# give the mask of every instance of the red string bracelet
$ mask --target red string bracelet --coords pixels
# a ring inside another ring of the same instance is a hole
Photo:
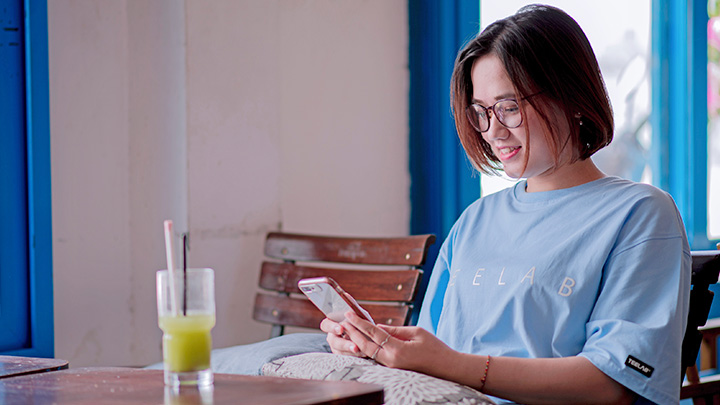
[[[484,374],[481,380],[481,385],[479,389],[480,392],[484,392],[483,391],[486,381],[487,377],[490,363],[490,357],[488,354],[485,367]]]

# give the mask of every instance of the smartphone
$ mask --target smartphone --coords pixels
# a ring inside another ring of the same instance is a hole
[[[347,311],[353,311],[362,318],[370,322],[374,325],[375,323],[368,312],[359,305],[354,298],[345,292],[332,278],[326,277],[300,279],[298,285],[299,289],[308,297],[310,301],[324,313],[326,317],[338,323],[346,319],[344,315]]]

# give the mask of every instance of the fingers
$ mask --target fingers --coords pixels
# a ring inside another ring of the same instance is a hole
[[[348,324],[343,323],[348,334],[353,341],[357,344],[359,349],[367,356],[376,361],[379,354],[392,337],[390,333],[364,320],[352,312],[345,314]]]
[[[376,360],[383,347],[390,342],[392,335],[388,330],[376,326],[360,317],[352,311],[345,314],[346,320],[341,323],[338,323],[326,318],[321,322],[320,329],[328,334],[326,339],[331,348],[333,353],[357,356],[365,356]]]
[[[351,341],[344,338],[339,337],[333,334],[328,334],[326,339],[331,348],[332,352],[336,354],[350,355],[353,356],[361,357],[364,355],[360,350],[356,344]]]
[[[385,344],[386,344],[391,337],[391,335],[389,334],[387,334],[385,339],[380,343],[379,344],[375,351],[370,357],[372,360],[376,360],[377,356],[380,351],[380,350],[384,349]]]
[[[333,353],[340,354],[358,356],[364,356],[356,344],[351,341],[345,331],[345,329],[342,325],[327,318],[320,323],[320,329],[327,334],[326,340],[330,346]]]
[[[324,318],[320,325],[320,329],[324,332],[329,334],[333,334],[338,336],[342,336],[344,334],[344,330],[342,326],[338,323],[327,318]]]
[[[412,340],[417,335],[417,331],[412,327],[401,327],[386,325],[376,325],[380,328],[391,335],[395,338],[401,340]]]
[[[382,329],[363,319],[353,312],[349,312],[345,315],[347,320],[359,331],[368,337],[370,341],[378,345],[386,339],[389,333]]]

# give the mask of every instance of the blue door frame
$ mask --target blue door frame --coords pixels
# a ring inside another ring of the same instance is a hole
[[[47,2],[40,0],[2,0],[3,10],[15,10],[16,18],[3,20],[0,28],[3,34],[11,37],[7,49],[12,48],[22,60],[16,60],[17,69],[8,82],[2,82],[2,89],[14,89],[12,96],[3,108],[7,114],[3,114],[3,128],[8,130],[2,141],[8,153],[3,162],[3,172],[11,173],[1,185],[6,194],[0,203],[0,209],[6,213],[1,224],[3,228],[0,234],[0,270],[2,283],[12,283],[16,289],[10,292],[0,288],[3,298],[9,297],[11,304],[0,306],[0,319],[4,321],[9,314],[17,322],[12,329],[1,329],[0,352],[15,355],[49,357],[54,356],[53,309],[50,154]]]
[[[0,268],[0,350],[23,347],[29,339],[29,303],[27,248],[27,203],[25,121],[25,104],[18,101],[25,99],[24,77],[23,22],[23,11],[22,2],[15,0],[3,0],[3,6],[0,10],[0,90],[0,120],[2,131],[0,138],[0,192],[2,196],[0,200]]]

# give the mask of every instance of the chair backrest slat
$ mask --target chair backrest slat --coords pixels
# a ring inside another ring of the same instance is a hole
[[[264,294],[258,294],[255,301],[253,319],[264,322],[289,326],[312,328],[318,328],[320,322],[324,319],[324,315],[311,303],[305,299]],[[363,308],[369,312],[374,320],[378,323],[393,325],[403,325],[407,323],[413,306],[402,305],[363,304]]]
[[[297,284],[300,279],[324,276],[334,279],[350,294],[357,300],[380,301],[393,301],[412,302],[415,297],[418,285],[422,276],[422,271],[418,269],[400,270],[351,270],[334,268],[310,267],[284,262],[264,262],[262,265],[259,286],[264,289],[280,292],[301,294]]]
[[[435,239],[434,235],[419,235],[397,238],[367,238],[331,237],[271,232],[267,237],[265,248],[266,256],[288,261],[324,262],[365,264],[419,266],[424,263],[428,246],[433,243]]]

